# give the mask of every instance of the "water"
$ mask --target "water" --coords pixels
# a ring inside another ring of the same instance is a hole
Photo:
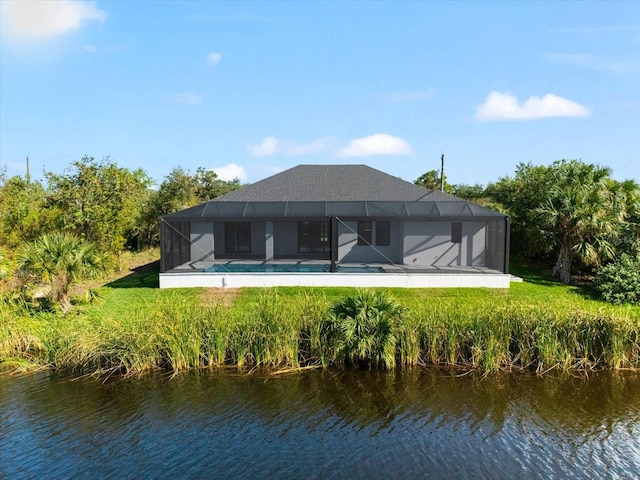
[[[502,375],[485,378],[463,376],[430,369],[394,373],[359,371],[312,372],[276,377],[222,373],[191,373],[172,378],[157,375],[102,383],[94,379],[76,379],[48,373],[0,379],[0,478],[271,478],[365,479],[390,478],[497,479],[530,478],[640,478],[640,374],[603,372],[586,377],[538,377],[525,374]]]

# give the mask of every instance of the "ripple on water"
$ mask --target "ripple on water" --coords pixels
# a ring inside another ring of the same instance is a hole
[[[568,377],[537,377],[524,374],[458,378],[446,372],[417,370],[404,372],[380,372],[358,371],[316,372],[275,378],[212,373],[188,374],[173,378],[154,376],[101,383],[93,379],[75,380],[49,373],[0,379],[0,477],[13,478],[238,478],[411,478],[635,478],[640,470],[640,387],[637,374],[602,372],[587,379]]]

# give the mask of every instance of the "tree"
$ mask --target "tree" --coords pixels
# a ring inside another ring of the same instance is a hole
[[[220,180],[215,172],[201,167],[192,175],[181,167],[176,167],[165,178],[150,200],[149,208],[145,211],[142,223],[145,229],[145,239],[151,245],[157,245],[159,241],[159,230],[158,221],[161,216],[187,208],[202,203],[241,187],[239,180],[227,181]]]
[[[228,182],[219,179],[214,171],[199,167],[194,175],[180,167],[176,167],[164,179],[159,188],[155,202],[158,214],[163,215],[184,209],[209,200],[241,187],[238,179]]]
[[[194,177],[196,185],[196,195],[200,201],[206,201],[220,196],[240,188],[240,182],[238,178],[230,181],[226,181],[219,179],[215,171],[199,167],[197,169]]]
[[[22,246],[17,253],[17,266],[20,272],[24,274],[34,276],[36,280],[48,286],[47,296],[54,302],[58,303],[63,311],[68,311],[71,306],[69,295],[69,287],[78,280],[95,277],[106,272],[108,268],[108,262],[105,255],[101,254],[95,244],[83,240],[66,232],[56,232],[51,234],[44,234],[37,239]]]
[[[637,182],[630,180],[626,180],[621,182],[613,182],[613,189],[617,200],[620,204],[620,208],[624,209],[626,216],[620,234],[612,239],[616,246],[616,250],[619,255],[625,253],[631,256],[640,258],[640,187]]]
[[[0,243],[10,248],[14,248],[23,243],[34,239],[41,234],[51,230],[57,216],[55,210],[49,205],[46,191],[40,182],[28,180],[19,176],[14,176],[2,182],[0,186]]]
[[[611,172],[609,168],[588,164],[576,160],[556,162],[552,167],[552,184],[545,202],[535,210],[537,222],[536,232],[542,240],[541,245],[558,256],[553,271],[554,276],[558,276],[563,283],[570,283],[572,266],[577,258],[585,264],[599,266],[603,259],[609,259],[615,257],[615,245],[612,240],[619,234],[627,216],[627,203],[622,197],[622,187],[610,178]]]
[[[414,183],[430,190],[439,191],[441,190],[441,180],[440,173],[436,170],[431,170],[426,172],[416,179]],[[445,174],[444,179],[444,192],[449,194],[453,194],[453,186],[447,183],[446,176]]]
[[[540,243],[540,237],[536,234],[538,221],[536,212],[537,208],[541,207],[548,198],[553,180],[553,166],[534,166],[529,163],[520,163],[516,168],[515,177],[503,177],[494,183],[490,183],[485,190],[485,194],[497,204],[496,209],[508,212],[511,218],[511,243],[513,252],[529,256],[538,256],[547,251],[546,246]]]
[[[458,185],[453,186],[454,193],[457,197],[472,201],[474,201],[485,197],[485,188],[480,184],[471,185],[463,184]]]
[[[52,201],[60,210],[59,228],[68,230],[85,240],[96,243],[100,249],[117,254],[123,250],[129,233],[134,229],[142,211],[147,208],[146,199],[151,181],[144,171],[140,169],[133,171],[119,167],[106,156],[102,161],[97,161],[92,157],[85,156],[79,161],[73,162],[67,174],[60,175],[49,172],[45,174],[48,180]]]

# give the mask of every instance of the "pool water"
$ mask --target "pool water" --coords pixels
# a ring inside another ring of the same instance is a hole
[[[288,264],[282,263],[248,264],[236,264],[230,263],[228,264],[215,264],[210,266],[205,269],[206,272],[223,273],[265,273],[269,272],[278,273],[319,273],[330,272],[330,264]],[[371,266],[355,266],[337,265],[337,272],[348,273],[383,273],[384,271],[381,267]]]

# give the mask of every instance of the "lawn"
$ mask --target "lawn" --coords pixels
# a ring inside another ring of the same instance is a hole
[[[488,373],[498,370],[538,371],[607,368],[640,368],[640,307],[610,305],[593,298],[587,290],[557,283],[542,271],[516,264],[512,270],[525,281],[512,284],[510,289],[376,289],[282,287],[263,289],[159,289],[157,263],[146,263],[98,288],[98,301],[91,304],[78,303],[70,315],[16,308],[7,302],[0,304],[0,368],[6,370],[48,368],[82,373],[111,374],[135,374],[157,369],[177,371],[193,368],[237,367],[242,368],[296,369],[321,366],[331,368],[353,365],[389,368],[441,365]],[[360,301],[360,309],[352,319],[331,317],[332,306],[347,299]],[[391,315],[373,297],[398,306],[399,315]],[[383,364],[377,361],[382,347],[388,353]],[[331,335],[326,325],[333,325]]]

